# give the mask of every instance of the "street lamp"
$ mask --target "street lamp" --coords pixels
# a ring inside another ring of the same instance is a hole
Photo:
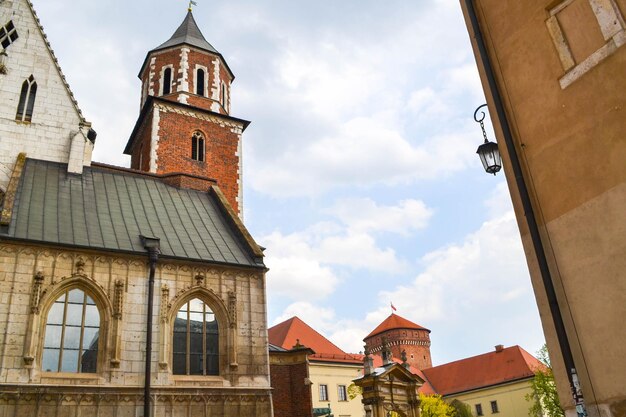
[[[474,115],[474,120],[480,124],[484,139],[484,143],[478,147],[477,152],[480,158],[486,172],[495,175],[502,168],[501,158],[497,144],[488,140],[484,126],[484,120],[486,116],[484,111],[480,111],[481,115],[479,118],[478,113],[480,109],[487,106],[487,104],[483,104],[476,109]]]

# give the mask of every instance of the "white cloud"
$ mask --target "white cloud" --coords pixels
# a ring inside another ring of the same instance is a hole
[[[422,201],[411,199],[401,201],[395,206],[380,206],[374,201],[368,198],[341,199],[332,207],[326,211],[341,220],[350,230],[362,232],[392,232],[406,235],[411,232],[425,228],[433,214],[432,209],[428,208]]]

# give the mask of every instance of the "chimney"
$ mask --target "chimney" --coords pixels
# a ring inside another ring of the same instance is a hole
[[[503,351],[504,350],[504,346],[501,344],[495,346],[495,352],[498,353]]]

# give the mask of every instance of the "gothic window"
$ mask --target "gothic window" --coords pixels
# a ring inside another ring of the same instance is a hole
[[[197,131],[192,134],[192,141],[191,158],[198,161],[203,162],[205,159],[205,141],[204,136],[201,132]]]
[[[14,26],[12,21],[9,21],[6,25],[0,28],[0,43],[5,50],[8,46],[17,40],[18,36],[16,28]]]
[[[26,122],[30,122],[32,118],[35,100],[37,89],[37,84],[32,74],[28,79],[23,82],[20,95],[16,117],[16,121]]]
[[[196,78],[196,94],[199,95],[204,96],[205,86],[205,71],[201,68],[197,69]]]
[[[95,373],[97,369],[97,360],[100,326],[100,315],[94,300],[86,293],[80,289],[74,288],[63,293],[53,304],[48,313],[46,323],[42,363],[42,370],[46,372],[62,372]]]
[[[171,93],[172,72],[172,68],[166,68],[163,73],[162,86],[162,95],[167,95]]]
[[[219,336],[218,325],[215,315],[209,306],[198,298],[194,298],[180,308],[175,318],[173,329],[173,375],[219,375]]]

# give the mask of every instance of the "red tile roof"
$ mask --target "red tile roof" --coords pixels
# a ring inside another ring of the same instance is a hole
[[[388,330],[395,329],[427,330],[430,334],[430,330],[425,328],[402,317],[393,313],[376,327],[364,340],[383,332]]]
[[[519,346],[515,345],[501,350],[463,359],[423,370],[424,375],[439,395],[446,395],[468,391],[491,386],[503,383],[532,377],[537,369],[546,369],[543,364]]]
[[[310,360],[315,360],[325,362],[352,363],[350,364],[362,363],[360,359],[355,355],[349,354],[343,351],[319,333],[297,317],[293,317],[268,329],[269,343],[279,346],[286,349],[291,349],[298,343],[314,350],[315,354],[309,356]]]

